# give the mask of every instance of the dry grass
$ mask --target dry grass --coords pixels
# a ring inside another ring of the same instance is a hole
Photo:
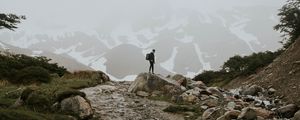
[[[0,87],[2,87],[6,86],[10,84],[7,80],[0,80]]]

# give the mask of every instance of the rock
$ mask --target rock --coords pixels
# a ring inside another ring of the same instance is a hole
[[[300,120],[300,109],[299,111],[295,113],[293,119],[291,120]]]
[[[67,98],[62,100],[60,104],[61,106],[61,111],[67,114],[69,114],[77,117],[81,119],[87,119],[93,116],[93,112],[92,108],[90,104],[87,100],[82,97],[78,95],[76,96]]]
[[[230,102],[228,103],[227,104],[227,109],[232,110],[234,110],[235,106],[236,108],[236,103],[234,102]]]
[[[198,102],[199,100],[199,98],[197,96],[193,95],[191,95],[183,94],[179,96],[182,98],[183,102],[190,103],[192,103],[193,104]]]
[[[297,105],[293,104],[289,104],[289,105],[284,106],[276,110],[276,114],[281,117],[284,118],[292,118],[294,115],[299,109]]]
[[[138,91],[136,94],[139,96],[144,97],[148,97],[150,94],[144,91]]]
[[[265,120],[263,117],[259,116],[257,116],[257,120]]]
[[[263,88],[259,86],[255,85],[253,85],[249,87],[241,91],[243,92],[240,94],[245,95],[257,96],[259,92],[262,92],[263,90]]]
[[[135,80],[130,86],[128,90],[130,92],[135,93],[138,91],[144,91],[150,93],[156,90],[158,91],[162,91],[166,94],[170,95],[170,96],[178,94],[180,94],[186,89],[183,87],[179,85],[176,81],[165,78],[163,76],[159,75],[152,74],[146,73],[142,73],[138,75]]]
[[[241,112],[237,110],[230,110],[232,111],[228,111],[223,115],[216,120],[228,120],[237,119],[238,117]]]
[[[241,113],[238,117],[238,119],[245,120],[256,120],[257,118],[257,116],[256,111],[251,108],[247,107],[245,108],[243,108]]]
[[[202,105],[205,105],[209,107],[209,108],[218,106],[219,104],[219,100],[214,98],[210,98],[202,102]]]
[[[273,118],[274,113],[268,110],[260,108],[253,108],[255,111],[257,115],[258,116],[259,116],[265,119],[269,119]]]
[[[188,85],[192,87],[190,88],[194,88],[197,87],[201,89],[205,89],[208,87],[201,81],[192,81],[191,84]]]
[[[199,96],[200,94],[201,89],[197,87],[194,88],[186,91],[182,94],[192,95]]]
[[[215,120],[221,116],[223,115],[224,111],[224,110],[220,108],[214,107],[215,108],[210,108],[204,111],[202,115],[202,120]]]
[[[277,91],[273,88],[269,88],[268,90],[268,94],[271,95],[272,95]]]
[[[216,87],[209,87],[205,90],[212,94],[214,94],[218,96],[219,98],[223,99],[224,97],[222,92]]]
[[[170,78],[177,81],[177,83],[178,83],[183,86],[186,87],[187,85],[187,78],[182,75],[178,74],[175,75]]]

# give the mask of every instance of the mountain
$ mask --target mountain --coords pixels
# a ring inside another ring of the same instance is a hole
[[[46,51],[61,56],[66,56],[74,61],[82,64],[88,68],[104,71],[109,74],[115,79],[125,79],[126,76],[142,72],[148,70],[148,63],[144,59],[145,54],[155,48],[157,52],[156,55],[157,62],[156,67],[157,72],[165,75],[179,73],[192,77],[196,74],[204,70],[217,69],[231,56],[236,54],[245,55],[255,52],[270,50],[275,50],[281,46],[278,42],[280,39],[280,34],[272,30],[272,27],[277,24],[277,19],[276,14],[280,4],[272,5],[266,3],[256,2],[260,4],[252,4],[240,3],[241,5],[221,6],[221,9],[207,10],[205,5],[198,4],[203,8],[198,9],[182,8],[181,4],[177,4],[172,6],[156,6],[158,9],[149,8],[145,6],[147,11],[137,13],[138,15],[130,17],[125,15],[121,19],[112,19],[113,13],[109,14],[108,18],[101,16],[103,11],[96,15],[101,17],[98,22],[91,21],[94,27],[88,28],[78,28],[66,27],[53,24],[46,27],[47,21],[42,25],[30,22],[23,26],[32,26],[25,29],[21,29],[14,33],[5,31],[0,32],[0,40],[5,43],[14,46],[35,51]],[[67,66],[72,66],[67,62],[63,62]],[[115,17],[119,17],[123,15],[118,13]],[[65,24],[75,23],[71,20]],[[35,29],[31,27],[36,25],[39,29]],[[78,23],[87,24],[89,23],[77,21]],[[217,4],[208,3],[213,6]],[[47,30],[39,31],[42,28]],[[86,17],[84,13],[80,15]]]
[[[78,62],[69,56],[67,55],[62,55],[54,54],[50,52],[38,50],[32,51],[34,50],[20,48],[16,47],[0,42],[0,51],[4,51],[16,54],[23,54],[31,56],[45,56],[51,59],[53,59],[49,62],[58,63],[58,65],[63,66],[69,70],[69,71],[84,70],[93,70],[93,69],[82,64]]]
[[[245,78],[238,78],[232,81],[225,87],[229,88],[233,88],[246,85],[259,85],[264,87],[265,88],[271,88],[271,87],[277,90],[277,95],[279,96],[283,96],[285,101],[292,103],[300,104],[299,98],[300,82],[299,80],[300,76],[300,38],[293,44],[284,52],[269,65],[262,70],[257,73]]]

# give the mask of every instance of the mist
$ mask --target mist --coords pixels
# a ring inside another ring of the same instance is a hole
[[[208,0],[132,0],[128,1],[112,0],[48,0],[28,0],[24,1],[16,0],[1,0],[0,11],[6,13],[14,13],[20,15],[24,15],[28,18],[21,23],[16,31],[2,30],[0,33],[1,42],[17,47],[36,51],[49,52],[67,57],[94,70],[101,70],[109,74],[116,79],[132,79],[131,77],[141,72],[146,72],[148,68],[148,63],[144,59],[145,54],[154,48],[157,49],[157,62],[156,67],[157,73],[166,75],[179,73],[191,77],[205,70],[217,70],[230,57],[237,54],[242,55],[248,55],[254,52],[266,51],[267,50],[274,51],[282,46],[277,42],[281,39],[280,34],[273,30],[273,26],[278,23],[277,11],[285,2],[281,0]],[[72,65],[73,70],[77,70],[82,68],[77,68]]]

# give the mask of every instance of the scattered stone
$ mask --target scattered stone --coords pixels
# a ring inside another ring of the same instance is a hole
[[[293,119],[291,120],[300,120],[300,109],[299,111],[295,113]]]
[[[182,97],[183,102],[190,103],[192,103],[193,104],[198,102],[199,100],[199,98],[197,96],[193,95],[182,94],[180,97]]]
[[[273,118],[274,113],[265,109],[259,108],[253,108],[255,111],[257,115],[258,116],[259,116],[265,119],[269,119]]]
[[[224,111],[224,110],[220,108],[214,107],[215,108],[210,108],[204,111],[204,113],[202,115],[202,120],[215,120],[221,116],[223,115]]]
[[[232,111],[228,111],[223,115],[216,120],[228,120],[237,119],[238,117],[241,112],[237,110],[230,110]]]
[[[206,89],[209,93],[214,94],[218,96],[219,96],[219,98],[223,99],[224,97],[222,92],[216,87],[210,87]]]
[[[299,109],[297,105],[293,104],[289,104],[289,105],[284,106],[276,110],[276,114],[281,117],[284,118],[292,118],[294,115]]]
[[[236,103],[234,102],[229,102],[227,105],[227,109],[232,110],[234,110],[235,106],[236,108]]]
[[[245,107],[247,108],[243,108],[241,113],[238,117],[238,119],[245,120],[256,120],[257,118],[257,116],[256,111],[249,107]]]
[[[243,90],[241,94],[243,95],[247,95],[256,96],[258,95],[258,93],[263,91],[263,88],[259,86],[255,85],[253,85]]]
[[[219,104],[219,100],[217,99],[211,98],[209,99],[208,99],[202,102],[202,105],[205,105],[209,107],[209,108],[218,106]]]
[[[173,76],[172,75],[171,79],[176,80],[178,84],[180,84],[182,86],[186,87],[187,85],[187,78],[182,75],[178,74],[177,74]]]
[[[273,88],[269,88],[268,90],[268,94],[271,95],[272,95],[277,91]]]
[[[205,89],[208,87],[201,81],[194,81],[188,86],[191,86],[193,88],[197,87],[201,89]]]
[[[93,112],[92,108],[90,104],[87,100],[82,97],[78,95],[73,97],[67,98],[61,101],[61,111],[68,114],[73,115],[81,119],[87,119],[93,116]]]
[[[150,94],[144,91],[138,91],[136,94],[139,96],[144,97],[148,97]]]

